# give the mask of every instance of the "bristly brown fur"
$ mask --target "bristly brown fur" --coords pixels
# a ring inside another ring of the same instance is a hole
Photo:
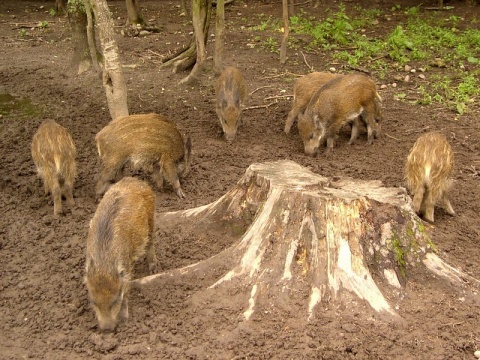
[[[445,136],[438,132],[430,132],[420,136],[411,149],[406,161],[405,174],[408,189],[414,197],[414,210],[419,214],[424,216],[425,220],[434,222],[433,209],[437,203],[442,202],[448,214],[455,215],[447,197],[447,192],[451,185],[451,178],[453,171],[454,161],[454,157],[452,149]]]
[[[75,203],[73,197],[73,190],[76,173],[76,150],[75,145],[71,136],[66,129],[53,120],[46,120],[41,125],[33,137],[31,148],[32,157],[38,172],[39,177],[43,180],[45,193],[52,193],[54,204],[54,214],[60,214],[64,213],[62,202],[62,196],[65,196],[67,206],[72,207]]]

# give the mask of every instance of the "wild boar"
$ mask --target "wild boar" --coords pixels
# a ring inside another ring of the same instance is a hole
[[[334,141],[340,130],[346,124],[351,124],[352,130],[349,144],[353,144],[358,136],[360,123],[359,118],[363,121],[367,129],[368,137],[367,144],[372,144],[374,138],[378,137],[380,130],[380,123],[382,119],[381,104],[382,100],[377,92],[375,83],[368,76],[356,74],[351,74],[335,78],[321,87],[310,100],[303,115],[299,114],[298,126],[304,145],[306,155],[315,155],[320,145],[326,142],[326,154],[333,149]]]
[[[152,171],[152,176],[158,188],[162,190],[164,178],[171,185],[181,199],[185,197],[180,185],[179,176],[184,177],[189,173],[191,153],[191,141],[188,136],[186,142],[174,123],[161,114],[147,114],[133,115],[117,118],[104,127],[95,137],[99,156],[103,167],[98,180],[96,190],[98,196],[104,194],[112,180],[123,177],[123,169],[128,163],[135,169],[140,169]]]
[[[66,129],[53,120],[47,120],[42,123],[33,137],[31,148],[32,157],[38,173],[44,184],[45,194],[51,193],[53,197],[55,215],[63,214],[64,210],[62,204],[62,195],[66,200],[66,205],[70,207],[74,206],[73,190],[76,173],[76,148],[71,136]]]
[[[243,105],[246,97],[247,88],[245,79],[241,71],[235,67],[231,66],[224,69],[216,83],[216,111],[227,142],[231,142],[235,139],[241,119]]]
[[[289,113],[285,125],[284,132],[288,134],[289,133],[294,122],[298,115],[304,112],[311,98],[324,84],[333,79],[343,75],[321,72],[312,72],[296,80],[294,87],[294,98],[292,108]]]
[[[155,273],[157,261],[153,244],[154,224],[155,194],[148,184],[140,180],[130,177],[125,177],[110,188],[100,202],[91,221],[87,239],[86,254],[86,270],[85,281],[90,301],[94,310],[101,330],[114,330],[120,318],[128,319],[128,298],[129,284],[132,277],[135,261],[146,253],[146,258],[150,273]]]
[[[434,207],[437,203],[441,202],[446,212],[453,216],[455,213],[449,200],[447,194],[452,182],[451,178],[453,171],[454,161],[454,157],[452,149],[445,136],[438,132],[430,132],[422,135],[417,139],[409,153],[406,161],[405,174],[408,189],[413,196],[413,201],[414,211],[428,221],[434,223]]]

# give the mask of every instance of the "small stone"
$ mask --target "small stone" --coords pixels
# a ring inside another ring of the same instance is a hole
[[[478,350],[474,352],[474,355],[475,357],[480,359],[480,350]]]
[[[380,89],[386,89],[387,87],[387,85],[383,84],[380,86]]]
[[[409,82],[410,80],[410,76],[408,75],[406,75],[404,79],[404,82]]]
[[[424,68],[419,68],[418,70],[421,72],[426,72],[426,69]]]
[[[421,79],[425,79],[427,77],[423,74],[420,74],[417,76]]]
[[[416,69],[411,69],[410,72],[412,73],[416,73]]]
[[[139,32],[139,36],[146,36],[150,34],[150,32],[146,30],[142,30]]]
[[[398,87],[397,86],[397,83],[393,83],[390,85],[394,88]]]
[[[330,67],[329,70],[331,72],[336,72],[336,68],[334,67]]]
[[[408,65],[405,65],[405,68],[404,68],[406,72],[410,72],[412,69],[412,67]]]

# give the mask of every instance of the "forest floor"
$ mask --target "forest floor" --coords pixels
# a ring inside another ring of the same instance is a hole
[[[474,359],[473,352],[480,349],[480,304],[478,292],[469,293],[452,286],[420,268],[408,274],[402,297],[389,299],[407,325],[396,326],[378,318],[365,304],[359,303],[357,311],[344,311],[342,304],[324,304],[310,323],[301,320],[307,304],[301,303],[296,307],[257,314],[245,323],[238,315],[247,304],[229,303],[229,298],[200,302],[194,294],[216,281],[212,278],[166,282],[160,286],[130,291],[130,319],[111,334],[99,332],[84,284],[85,243],[89,222],[96,208],[95,185],[100,166],[94,140],[95,134],[110,121],[104,90],[99,77],[90,73],[79,74],[71,67],[72,47],[68,20],[48,14],[55,2],[2,0],[0,4],[0,154],[0,359],[40,358],[51,359],[103,358],[108,359],[272,359]],[[381,181],[388,187],[405,187],[403,168],[408,151],[421,133],[434,129],[445,133],[455,152],[455,169],[451,200],[457,216],[451,217],[439,208],[435,213],[435,224],[424,224],[441,257],[473,277],[480,278],[480,110],[475,102],[462,117],[438,104],[422,106],[395,99],[395,93],[414,93],[423,79],[412,76],[410,83],[395,80],[406,75],[400,70],[378,77],[372,72],[383,100],[384,135],[368,147],[364,131],[356,145],[348,146],[348,130],[342,131],[331,156],[306,157],[295,125],[289,136],[282,131],[291,104],[294,79],[310,70],[327,71],[334,66],[340,74],[353,71],[344,64],[333,62],[328,52],[307,53],[289,49],[287,65],[280,65],[278,54],[264,47],[257,37],[267,33],[251,29],[259,23],[259,13],[282,19],[279,1],[236,1],[227,7],[225,64],[240,67],[247,78],[249,97],[236,140],[228,145],[223,139],[214,108],[214,75],[211,58],[196,86],[178,86],[178,82],[188,73],[172,73],[170,68],[160,68],[161,57],[190,41],[192,28],[175,1],[145,0],[140,2],[147,21],[162,27],[162,32],[139,37],[125,37],[119,34],[126,17],[125,1],[109,1],[119,33],[117,39],[128,89],[130,114],[155,112],[165,114],[193,139],[192,171],[181,183],[187,199],[179,199],[172,190],[157,191],[157,212],[194,208],[215,201],[235,185],[251,163],[290,159],[326,177],[342,176]],[[78,173],[74,191],[76,206],[63,217],[54,217],[51,196],[45,196],[30,154],[31,138],[42,121],[51,117],[69,130],[76,144]],[[174,269],[206,259],[228,247],[235,239],[228,236],[212,238],[210,234],[181,229],[167,234],[158,223],[155,239],[160,271]],[[480,8],[465,1],[450,1],[448,14],[467,20],[479,15]],[[403,20],[401,11],[376,25],[378,35],[390,30]],[[355,1],[356,5],[375,8],[387,15],[391,13],[391,1]],[[307,1],[301,7],[307,12],[322,14]],[[348,12],[355,16],[354,2],[345,2]],[[135,276],[146,275],[146,266],[139,265]],[[209,36],[208,54],[213,54],[213,36]],[[447,74],[448,67],[435,70]],[[412,7],[417,1],[403,1]]]

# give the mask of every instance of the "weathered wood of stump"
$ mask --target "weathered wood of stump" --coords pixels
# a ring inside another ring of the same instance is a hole
[[[134,284],[141,286],[177,276],[188,275],[202,277],[208,272],[220,267],[228,270],[209,288],[217,291],[234,286],[243,298],[245,319],[249,319],[256,309],[288,303],[291,293],[303,293],[308,299],[305,308],[307,318],[312,317],[319,302],[343,301],[347,304],[353,299],[363,299],[376,311],[394,318],[399,318],[378,287],[397,293],[401,292],[409,271],[419,264],[423,264],[433,271],[459,284],[475,280],[448,265],[435,255],[421,220],[412,210],[411,201],[404,188],[384,188],[380,181],[368,181],[345,178],[328,178],[315,174],[294,162],[285,160],[251,165],[235,187],[215,202],[195,209],[160,214],[157,218],[160,226],[213,226],[220,223],[245,221],[249,227],[236,244],[204,261],[180,269],[135,280]],[[381,286],[373,280],[372,274],[382,282]]]

